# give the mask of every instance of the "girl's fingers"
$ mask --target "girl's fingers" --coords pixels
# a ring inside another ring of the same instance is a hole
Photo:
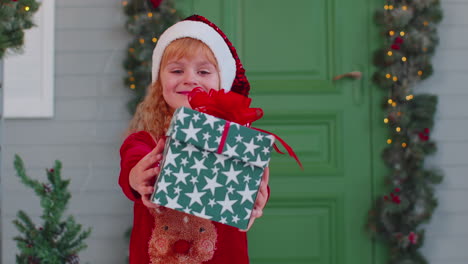
[[[151,208],[158,208],[159,206],[151,202],[148,197],[150,196],[147,195],[145,195],[141,197],[143,203],[146,207]]]

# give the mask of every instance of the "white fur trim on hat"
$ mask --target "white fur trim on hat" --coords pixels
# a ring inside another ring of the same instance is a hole
[[[174,40],[186,37],[197,39],[206,44],[212,51],[218,63],[220,74],[221,88],[227,91],[230,90],[236,75],[236,63],[228,46],[224,40],[218,32],[210,26],[202,22],[196,21],[184,20],[173,25],[164,32],[159,39],[153,52],[152,71],[152,82],[157,81],[162,56],[167,46]]]

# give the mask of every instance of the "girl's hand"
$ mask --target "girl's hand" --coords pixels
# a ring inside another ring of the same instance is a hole
[[[258,194],[252,211],[248,226],[246,230],[240,230],[244,232],[245,232],[249,230],[251,227],[256,218],[262,217],[263,213],[263,209],[265,206],[267,202],[268,198],[268,190],[267,188],[269,180],[269,167],[265,168],[263,176],[260,185]]]
[[[131,170],[129,176],[129,182],[131,187],[137,192],[141,195],[141,200],[145,206],[153,208],[157,208],[159,206],[149,201],[149,198],[154,190],[153,184],[155,181],[155,177],[159,174],[160,170],[159,163],[161,161],[165,143],[165,139],[161,138],[157,143],[156,147],[149,153],[138,162]]]

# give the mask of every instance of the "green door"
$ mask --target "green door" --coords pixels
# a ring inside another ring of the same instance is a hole
[[[342,0],[293,0],[289,1],[271,0],[185,0],[181,7],[185,14],[201,14],[213,21],[228,35],[238,51],[252,86],[253,105],[264,109],[265,117],[253,125],[273,132],[285,139],[295,150],[305,167],[302,172],[291,157],[274,154],[271,164],[270,186],[272,193],[263,218],[259,219],[248,234],[251,260],[254,264],[344,263],[349,264],[370,264],[372,260],[372,245],[364,230],[368,210],[371,203],[371,148],[369,88],[366,81],[369,62],[369,13],[367,0],[348,1]],[[333,81],[334,76],[354,71],[362,72],[364,79],[345,78]]]

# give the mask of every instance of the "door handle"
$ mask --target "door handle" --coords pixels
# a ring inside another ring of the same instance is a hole
[[[358,80],[362,78],[362,72],[358,71],[354,71],[339,75],[338,75],[333,78],[334,81],[339,80],[346,77],[346,78],[350,78]]]
[[[352,95],[353,101],[355,105],[360,105],[362,104],[364,100],[363,96],[364,92],[363,90],[364,88],[364,83],[362,78],[362,74],[363,75],[361,71],[354,71],[338,75],[333,78],[334,82],[344,78],[350,78],[356,80],[361,80],[357,82],[353,82],[353,83],[349,85],[352,87]],[[361,67],[355,67],[359,69]]]

